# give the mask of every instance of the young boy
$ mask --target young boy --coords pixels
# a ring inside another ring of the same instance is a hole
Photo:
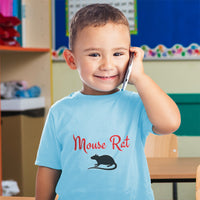
[[[41,140],[36,161],[38,166],[38,171],[36,185],[36,200],[53,200],[57,192],[60,200],[154,200],[147,163],[144,152],[145,140],[150,131],[159,134],[165,134],[174,132],[180,126],[180,115],[177,107],[170,97],[165,94],[153,80],[144,73],[143,64],[143,52],[140,48],[134,47],[130,47],[130,35],[128,22],[124,15],[117,9],[107,4],[92,4],[78,11],[72,20],[70,32],[70,50],[65,50],[64,55],[66,62],[71,69],[77,69],[83,84],[82,90],[74,93],[54,104],[51,108],[48,115]],[[138,92],[121,91],[118,87],[123,81],[129,58],[130,52],[134,53],[133,69],[130,76],[129,83],[134,84]]]

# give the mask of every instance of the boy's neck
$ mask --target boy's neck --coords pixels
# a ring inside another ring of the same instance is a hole
[[[115,90],[109,91],[105,91],[107,92],[101,91],[94,91],[96,90],[89,91],[82,89],[80,92],[85,95],[107,95],[115,93],[119,91],[121,89],[118,88],[113,89]]]

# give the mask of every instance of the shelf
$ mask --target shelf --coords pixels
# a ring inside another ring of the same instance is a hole
[[[0,52],[6,52],[4,51],[8,52],[6,51],[13,52],[48,52],[51,50],[48,48],[29,48],[25,47],[27,48],[19,47],[5,46],[1,46],[0,44]]]
[[[29,99],[25,99],[15,102],[15,100],[11,100],[4,102],[1,99],[0,106],[0,120],[4,120],[1,114],[2,105],[5,103],[7,107],[6,109],[16,109],[22,109],[22,111],[16,111],[17,113],[22,112],[27,114],[27,110],[34,108],[39,108],[38,105],[42,108],[42,112],[36,114],[40,114],[45,111],[43,119],[45,118],[51,105],[51,36],[50,32],[51,22],[51,0],[20,0],[19,2],[23,3],[23,11],[25,14],[22,19],[23,25],[23,30],[20,32],[23,40],[23,47],[5,46],[0,45],[0,81],[5,82],[14,80],[22,80],[27,81],[28,86],[38,85],[41,89],[41,97],[34,100],[33,98]],[[35,190],[35,178],[37,169],[33,164],[36,155],[30,156],[30,152],[36,153],[38,148],[39,140],[44,122],[40,117],[33,117],[31,112],[31,118],[23,115],[21,117],[26,120],[31,120],[31,124],[34,128],[27,127],[22,129],[27,122],[28,121],[23,121],[23,123],[14,119],[6,124],[4,122],[0,124],[0,183],[3,177],[4,180],[14,179],[19,183],[21,183],[20,188],[21,196],[34,196]],[[14,136],[17,137],[17,147],[8,141],[5,137],[9,138]],[[10,158],[5,155],[10,152],[15,152],[19,150],[19,154],[23,156],[17,158],[14,153]],[[23,135],[22,139],[15,134],[19,126],[19,132],[23,131]],[[8,146],[9,151],[2,151],[2,145],[4,150]],[[13,160],[15,164],[13,169],[11,169]],[[32,144],[27,146],[25,140]],[[10,133],[9,128],[14,128]],[[0,197],[2,193],[0,186]],[[6,134],[8,133],[12,134],[9,136]],[[3,136],[3,140],[1,140],[1,136]],[[5,159],[2,161],[3,155]],[[2,168],[4,169],[3,174],[2,173]],[[18,176],[18,180],[14,178]]]

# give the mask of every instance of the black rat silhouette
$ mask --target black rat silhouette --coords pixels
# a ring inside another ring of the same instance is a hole
[[[113,170],[117,168],[117,165],[114,160],[111,156],[107,155],[98,156],[96,153],[95,155],[90,158],[97,161],[97,165],[96,163],[94,167],[87,168],[90,169],[96,169],[109,170]],[[107,167],[114,166],[111,168],[103,168],[98,166],[101,165],[106,165]]]

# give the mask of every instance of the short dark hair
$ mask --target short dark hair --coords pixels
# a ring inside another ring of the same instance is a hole
[[[69,45],[70,49],[73,50],[74,45],[77,35],[78,32],[88,26],[92,26],[96,27],[98,26],[102,26],[109,22],[116,24],[122,24],[126,25],[129,30],[129,24],[127,19],[123,13],[118,9],[108,4],[91,4],[87,6],[82,8],[76,13],[72,19],[70,26]]]

